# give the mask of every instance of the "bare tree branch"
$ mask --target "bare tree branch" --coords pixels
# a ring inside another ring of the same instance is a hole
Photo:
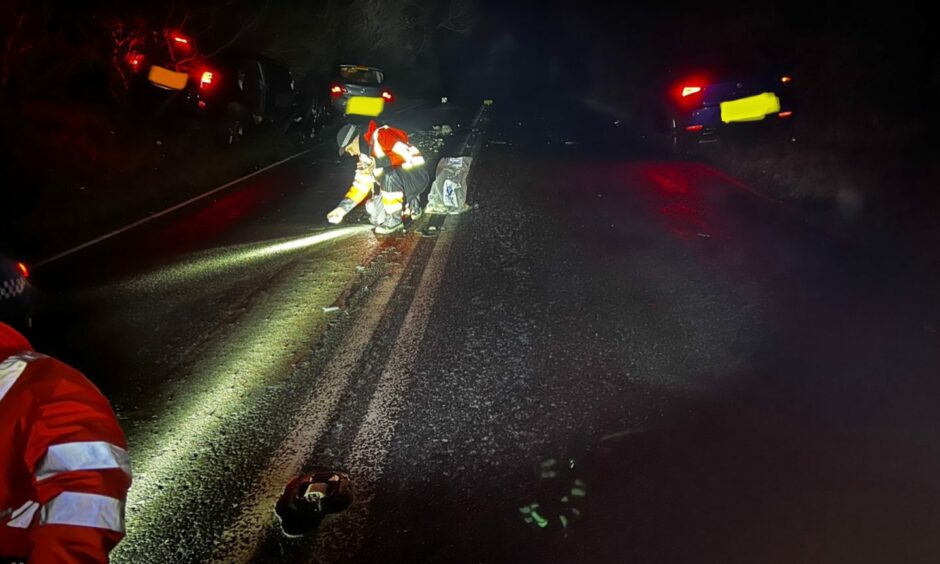
[[[233,44],[247,31],[257,25],[269,4],[265,4],[256,14],[254,18],[247,24],[240,29],[231,39],[209,54],[205,55],[206,58],[210,58],[216,55]]]

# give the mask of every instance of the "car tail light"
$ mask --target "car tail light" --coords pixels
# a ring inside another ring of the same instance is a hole
[[[210,71],[205,71],[201,74],[200,83],[200,88],[206,88],[211,86],[215,78],[214,72]]]
[[[684,98],[692,95],[697,94],[702,92],[702,86],[684,86],[681,92],[681,96]]]
[[[383,99],[388,102],[392,102],[394,98],[390,90],[382,90],[380,94]]]
[[[171,39],[176,43],[182,45],[189,45],[190,43],[189,39],[178,32],[171,33]]]
[[[792,116],[794,112],[790,111],[783,111],[777,115],[781,118],[788,118]]]
[[[335,97],[341,95],[346,92],[346,88],[339,84],[333,84],[330,89],[331,95]]]
[[[143,66],[144,59],[144,55],[140,53],[132,52],[127,54],[125,59],[130,68],[133,72],[137,72],[141,70]]]
[[[21,273],[24,278],[28,278],[29,276],[29,270],[26,264],[22,262],[17,262],[16,265],[17,268]]]
[[[784,83],[788,83],[792,82],[792,77],[787,75],[781,77],[781,82]]]
[[[698,124],[694,125],[686,126],[686,130],[690,132],[698,132],[703,130],[705,126]]]

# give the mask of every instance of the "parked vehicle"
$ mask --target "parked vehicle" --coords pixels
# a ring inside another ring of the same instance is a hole
[[[200,56],[194,40],[176,31],[163,31],[165,49],[159,42],[145,54],[146,44],[129,53],[127,60],[138,78],[135,90],[140,107],[149,109],[156,120],[169,116],[190,120],[212,129],[223,144],[235,144],[256,128],[267,127],[281,133],[294,135],[301,143],[314,139],[328,116],[326,93],[314,95],[312,90],[304,91],[298,88],[291,71],[284,65],[270,58],[250,53],[227,53],[207,58]]]
[[[719,142],[723,137],[741,133],[763,133],[769,131],[783,131],[787,135],[794,115],[793,75],[775,65],[750,63],[746,64],[717,63],[711,62],[684,64],[685,69],[671,75],[664,90],[660,95],[666,108],[671,147],[677,153],[691,152],[701,145]]]
[[[385,73],[379,68],[344,64],[337,67],[337,73],[333,82],[330,86],[331,104],[335,114],[341,116],[353,116],[376,117],[382,114],[386,104],[394,102],[394,96],[392,92],[385,84]]]

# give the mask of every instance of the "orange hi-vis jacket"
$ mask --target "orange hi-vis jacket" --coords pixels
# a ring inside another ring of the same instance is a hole
[[[106,562],[110,551],[124,536],[124,507],[131,474],[125,438],[109,403],[92,383],[77,371],[54,359],[34,352],[26,339],[7,325],[0,323],[0,561],[22,559],[31,563]]]
[[[418,148],[410,144],[407,132],[386,125],[379,127],[373,119],[363,136],[369,147],[370,156],[364,155],[360,157],[361,164],[352,184],[345,197],[356,205],[363,201],[372,191],[376,181],[383,173],[384,167],[399,168],[406,171],[424,165],[425,161]],[[369,168],[373,163],[372,171],[368,172]]]

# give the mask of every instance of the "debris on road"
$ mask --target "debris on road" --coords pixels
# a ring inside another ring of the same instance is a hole
[[[451,157],[441,159],[438,164],[435,178],[430,189],[426,211],[432,214],[460,214],[468,210],[466,203],[468,178],[473,159],[472,157]]]

